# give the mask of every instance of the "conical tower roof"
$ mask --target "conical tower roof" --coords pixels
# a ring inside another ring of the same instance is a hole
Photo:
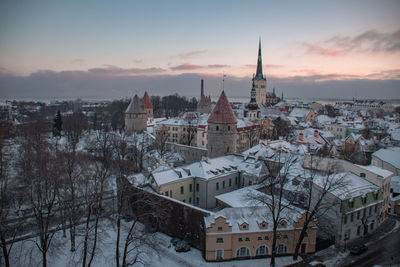
[[[132,99],[125,112],[125,113],[140,114],[146,113],[144,102],[139,98],[137,94],[136,94],[133,99]]]
[[[146,91],[144,95],[143,99],[145,106],[146,109],[153,109],[152,103],[148,94],[147,91]]]
[[[231,124],[236,124],[237,122],[236,116],[235,116],[233,112],[229,101],[224,91],[222,91],[222,92],[216,104],[216,105],[212,111],[210,117],[209,115],[208,123],[212,123]]]
[[[261,46],[261,37],[259,40],[258,61],[257,59],[257,69],[255,79],[259,80],[261,79],[265,79],[264,75],[263,77],[262,63]]]

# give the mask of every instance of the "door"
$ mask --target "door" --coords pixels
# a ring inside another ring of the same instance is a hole
[[[302,244],[301,247],[301,254],[305,254],[306,252],[306,244]]]

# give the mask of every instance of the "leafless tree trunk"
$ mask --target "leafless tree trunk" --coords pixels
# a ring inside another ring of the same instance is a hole
[[[34,132],[34,134],[24,141],[20,149],[20,175],[26,186],[28,198],[28,204],[33,211],[36,222],[36,227],[39,237],[39,242],[35,241],[36,245],[42,254],[43,266],[47,266],[47,253],[50,247],[55,232],[58,228],[56,202],[57,202],[58,188],[60,174],[58,169],[59,163],[54,155],[51,144],[47,141],[45,137],[38,132]]]
[[[289,156],[286,160],[287,160],[287,164],[284,164],[281,170],[277,172],[277,176],[275,177],[271,175],[263,181],[264,188],[262,191],[266,194],[249,194],[248,198],[256,201],[266,206],[268,210],[271,215],[273,224],[272,226],[273,234],[270,263],[270,266],[275,266],[275,258],[277,254],[277,250],[276,246],[277,240],[277,230],[279,225],[283,220],[282,216],[283,212],[287,209],[291,209],[291,202],[284,200],[284,187],[287,181],[286,176],[291,166],[293,158]],[[275,159],[278,163],[282,161],[281,160],[281,153],[277,153]],[[280,166],[279,163],[275,166]]]
[[[155,143],[156,149],[158,152],[160,158],[163,159],[164,156],[167,150],[168,131],[165,125],[162,125],[162,128],[158,131],[156,133],[156,139]]]
[[[198,120],[196,119],[187,118],[186,120],[187,124],[186,127],[186,131],[183,132],[184,136],[182,140],[183,142],[183,144],[190,146],[192,145],[193,141],[197,135],[197,128]]]
[[[328,166],[325,173],[319,173],[321,179],[321,175],[323,176],[322,183],[319,187],[318,192],[314,192],[314,187],[313,185],[317,175],[315,170],[318,163],[318,161],[313,161],[314,157],[310,154],[310,170],[305,170],[303,175],[305,180],[303,181],[306,183],[302,183],[298,186],[301,187],[299,191],[304,193],[306,197],[305,200],[305,205],[302,205],[302,208],[306,210],[304,223],[303,223],[301,232],[297,241],[293,257],[294,260],[297,260],[302,243],[305,237],[311,223],[315,222],[318,218],[324,214],[331,208],[331,204],[325,204],[324,201],[327,195],[332,192],[340,188],[343,190],[349,185],[343,178],[338,176],[334,174],[335,166]]]

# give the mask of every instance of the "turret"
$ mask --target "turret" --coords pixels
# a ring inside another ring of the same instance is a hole
[[[209,117],[208,122],[208,157],[212,158],[228,154],[236,153],[237,120],[236,117],[233,112],[233,111],[224,91],[223,90],[216,104]]]

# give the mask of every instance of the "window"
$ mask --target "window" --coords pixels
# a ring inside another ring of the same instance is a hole
[[[216,250],[216,260],[223,260],[223,250]]]
[[[370,229],[373,230],[374,228],[374,220],[371,224]]]
[[[347,224],[347,215],[344,215],[344,224]]]
[[[218,227],[218,231],[222,231],[224,229],[222,227]]]
[[[286,245],[282,244],[281,243],[278,247],[278,251],[277,252],[278,254],[282,254],[287,253],[287,249]]]
[[[230,126],[228,124],[228,131],[230,131]]]
[[[288,239],[288,237],[285,233],[283,236],[284,239]]]
[[[196,187],[196,192],[199,192],[199,184],[197,182]]]
[[[353,208],[354,206],[354,201],[349,201],[348,204],[349,204],[349,208]]]
[[[219,131],[219,126],[216,126],[216,131]]]
[[[250,256],[250,252],[248,248],[246,247],[241,247],[241,248],[237,250],[237,257],[243,257]]]
[[[196,197],[196,204],[199,205],[199,197]]]
[[[281,239],[281,234],[277,233],[276,236],[277,239]]]
[[[378,209],[378,205],[375,205],[375,213],[377,213]]]
[[[189,198],[189,202],[191,205],[192,201],[192,198],[190,196]]]
[[[265,235],[264,240],[269,240],[269,238],[270,237],[266,236]]]
[[[184,194],[184,187],[182,185],[180,188],[180,193],[183,194]]]
[[[168,191],[166,191],[165,194],[165,196],[168,196]]]
[[[357,211],[357,219],[360,219],[360,211]]]
[[[219,182],[217,182],[216,185],[216,189],[218,192],[219,188]]]
[[[366,204],[367,200],[367,197],[366,196],[362,198],[362,203],[365,204]]]
[[[360,177],[366,178],[364,177],[366,177],[366,174],[364,173],[360,173]]]
[[[268,249],[265,245],[261,245],[263,246],[258,247],[256,251],[256,256],[263,255],[267,255],[268,253]]]
[[[229,179],[229,186],[233,185],[232,184],[232,180],[230,179]]]
[[[172,190],[170,190],[170,197],[172,197]]]
[[[245,241],[250,241],[250,239],[251,238],[247,237],[246,236]]]
[[[238,238],[238,241],[241,242],[244,240],[242,238]]]
[[[222,182],[222,187],[225,188],[225,181]]]
[[[369,215],[373,214],[372,213],[372,206],[370,206],[369,209]]]
[[[262,237],[260,236],[259,235],[258,240],[262,240]]]
[[[217,238],[216,243],[224,243],[223,238]]]
[[[350,237],[350,229],[349,229],[345,232],[344,239],[344,240],[348,240]]]
[[[351,213],[351,219],[350,219],[352,223],[354,220],[354,213]]]
[[[185,199],[182,200],[185,204],[186,200]]]
[[[189,184],[189,192],[192,192],[192,184]]]
[[[238,184],[238,177],[235,177],[235,184]]]
[[[358,226],[357,229],[357,236],[359,236],[361,231],[361,226]]]

